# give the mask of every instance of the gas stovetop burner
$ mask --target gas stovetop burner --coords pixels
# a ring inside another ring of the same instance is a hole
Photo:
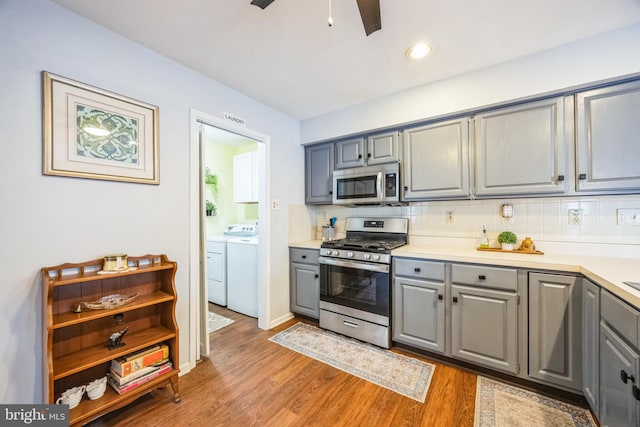
[[[396,248],[405,244],[405,241],[393,240],[381,240],[369,239],[345,238],[345,239],[323,242],[321,247],[325,248],[346,249],[352,249],[380,253],[387,253]]]

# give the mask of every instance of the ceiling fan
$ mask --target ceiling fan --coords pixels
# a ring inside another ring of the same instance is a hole
[[[380,4],[380,0],[356,0],[359,9],[365,32],[367,36],[376,31],[381,29]],[[263,9],[270,5],[274,0],[252,0],[251,4],[255,5]]]

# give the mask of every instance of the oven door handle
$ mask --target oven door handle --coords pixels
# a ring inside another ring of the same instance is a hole
[[[361,262],[357,262],[346,260],[337,259],[324,257],[319,257],[319,263],[321,264],[342,267],[365,270],[377,272],[389,273],[389,266],[382,264],[373,264]]]

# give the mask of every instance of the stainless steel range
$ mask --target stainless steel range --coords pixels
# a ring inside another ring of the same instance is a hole
[[[406,244],[408,237],[408,220],[404,218],[372,218],[352,217],[346,219],[346,239],[322,242],[320,253],[320,327],[386,348],[390,347],[391,342],[390,325],[390,291],[391,277],[390,272],[391,250]]]

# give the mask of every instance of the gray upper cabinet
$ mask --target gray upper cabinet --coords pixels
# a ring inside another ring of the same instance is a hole
[[[371,135],[366,138],[356,138],[335,142],[336,158],[335,169],[351,168],[379,164],[398,162],[400,158],[400,140],[398,131],[393,131],[379,134]]]
[[[335,164],[336,169],[359,167],[364,166],[366,157],[364,141],[362,137],[348,140],[335,142],[336,157]]]
[[[581,279],[577,277],[551,274],[529,273],[529,376],[556,385],[578,391],[582,390],[581,328],[582,320],[581,316],[582,308]]]
[[[334,143],[327,143],[325,144],[314,145],[305,147],[305,204],[332,204],[332,177],[334,165]]]
[[[414,200],[435,199],[466,198],[470,196],[469,173],[469,144],[468,117],[454,120],[435,123],[429,125],[407,129],[403,131],[404,154],[403,159],[403,182],[404,187],[403,200],[408,201]]]
[[[367,164],[370,165],[396,162],[400,161],[400,134],[396,131],[368,136],[366,141],[367,151]]]
[[[572,168],[567,155],[571,152],[573,113],[572,98],[558,97],[490,111],[476,115],[474,119],[475,173],[475,192],[477,196],[494,196],[540,194],[557,194],[565,192]]]
[[[582,367],[583,393],[589,405],[596,415],[599,416],[599,377],[600,359],[599,336],[600,302],[600,287],[587,279],[583,279],[582,300]]]
[[[640,168],[637,163],[640,158],[640,145],[638,141],[638,124],[640,120],[640,81],[632,82],[584,92],[576,94],[577,138],[577,191],[597,191],[601,190],[622,191],[640,188]]]

